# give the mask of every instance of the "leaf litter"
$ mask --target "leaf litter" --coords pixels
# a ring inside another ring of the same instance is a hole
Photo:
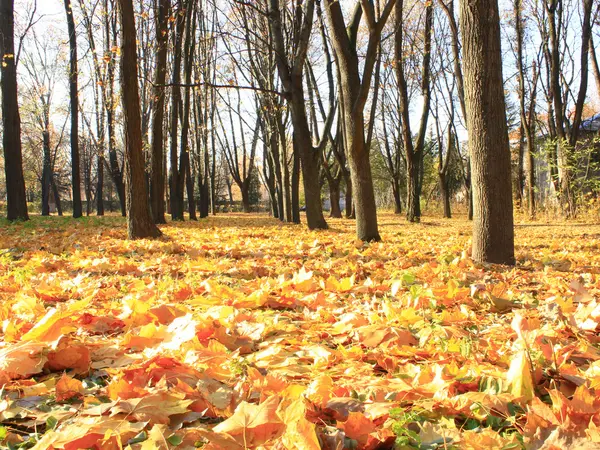
[[[563,448],[600,448],[600,226],[525,224],[516,228],[518,265],[514,268],[474,265],[469,258],[470,223],[457,220],[410,225],[387,213],[381,217],[383,242],[369,244],[354,240],[351,221],[331,220],[332,230],[315,232],[260,216],[237,214],[163,227],[166,237],[156,241],[126,241],[123,220],[109,217],[87,224],[36,218],[30,226],[0,225],[0,318],[2,325],[0,348],[0,446],[15,449],[154,449],[315,449],[458,448],[462,449]]]

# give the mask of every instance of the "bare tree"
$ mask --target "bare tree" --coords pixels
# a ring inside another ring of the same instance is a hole
[[[397,0],[395,10],[397,27],[395,51],[396,61],[396,73],[399,91],[401,123],[403,136],[403,143],[406,155],[407,173],[407,220],[411,222],[419,222],[421,214],[420,200],[421,182],[421,171],[425,148],[425,142],[431,97],[430,76],[431,44],[431,38],[433,27],[433,2],[427,2],[425,9],[424,40],[421,87],[423,98],[423,104],[418,132],[414,143],[413,139],[409,111],[409,99],[405,71],[405,60],[403,44],[404,12],[404,0]]]
[[[78,81],[78,68],[77,39],[75,23],[71,0],[64,0],[69,38],[70,54],[69,82],[70,104],[71,128],[70,132],[71,150],[72,178],[73,217],[78,218],[82,216],[81,188],[80,165],[79,142],[79,104]]]
[[[153,110],[151,156],[150,200],[154,222],[158,224],[165,224],[165,176],[163,171],[164,163],[164,136],[165,90],[162,86],[166,80],[166,68],[168,49],[167,43],[168,39],[168,22],[170,11],[170,0],[159,0],[158,4],[156,29],[157,51],[157,57],[155,69],[155,80]]]
[[[347,27],[339,1],[325,0],[327,14],[339,72],[341,114],[343,122],[347,155],[351,173],[356,222],[357,237],[364,241],[380,241],[380,237],[378,229],[376,208],[370,161],[370,150],[367,146],[364,123],[364,107],[367,101],[379,49],[382,31],[395,4],[395,0],[388,0],[377,18],[373,3],[366,0],[357,1],[350,22]],[[363,64],[360,64],[357,48],[357,33],[364,14],[369,32],[369,38]]]
[[[322,152],[328,140],[328,131],[331,127],[334,113],[332,100],[329,115],[321,141],[315,147],[312,142],[310,130],[306,109],[303,77],[307,54],[314,16],[315,0],[308,0],[304,3],[298,2],[295,7],[294,18],[289,31],[291,39],[286,50],[283,26],[284,20],[280,9],[279,0],[269,0],[269,20],[275,54],[275,59],[287,102],[290,107],[293,126],[293,141],[295,157],[299,157],[301,162],[305,196],[307,224],[310,229],[326,229],[328,226],[323,215],[320,188],[318,180]],[[296,184],[294,178],[298,179],[298,170],[292,173],[292,185]],[[297,191],[292,188],[292,197]],[[293,199],[291,204],[298,204]]]

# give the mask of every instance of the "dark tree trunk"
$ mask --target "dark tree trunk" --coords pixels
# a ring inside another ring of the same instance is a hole
[[[340,206],[340,181],[332,178],[328,183],[329,187],[330,199],[330,217],[335,218],[342,218],[342,214]]]
[[[81,186],[80,167],[79,140],[78,132],[79,132],[78,120],[79,116],[78,91],[78,67],[76,35],[76,29],[71,4],[71,0],[64,0],[68,28],[70,52],[69,86],[70,92],[71,137],[70,135],[71,147],[72,181],[73,213],[73,217],[78,218],[82,216]]]
[[[293,146],[294,156],[294,164],[292,176],[292,187],[293,223],[300,223],[299,210],[299,196],[296,192],[299,185],[299,171],[301,166],[305,199],[307,225],[309,229],[327,229],[328,227],[322,211],[321,192],[319,183],[320,171],[321,151],[313,149],[305,108],[303,92],[299,92],[294,99],[294,103],[292,107],[292,115],[294,126]],[[298,198],[297,203],[294,197]]]
[[[417,154],[412,158],[407,158],[407,201],[406,205],[407,211],[407,220],[410,222],[419,222],[421,215],[420,200],[419,183],[420,171],[421,167],[420,160],[421,155]]]
[[[315,0],[308,0],[302,6],[299,2],[296,12],[298,13],[297,26],[293,33],[293,46],[295,50],[292,60],[288,59],[282,27],[282,16],[279,6],[279,0],[269,0],[268,5],[269,22],[275,54],[275,59],[282,84],[286,93],[286,99],[290,108],[294,132],[293,145],[294,166],[292,174],[292,221],[300,224],[299,196],[300,161],[301,162],[305,197],[307,222],[309,229],[327,229],[327,224],[323,215],[320,193],[318,186],[320,161],[323,146],[313,147],[306,109],[304,93],[303,75],[313,20]]]
[[[107,76],[108,90],[106,98],[106,113],[108,133],[108,149],[109,157],[110,175],[116,190],[119,201],[122,216],[126,217],[125,192],[123,178],[123,172],[119,164],[115,143],[115,114],[114,89],[115,67],[115,59],[113,55],[113,47],[117,45],[116,27],[116,23],[107,16],[105,20],[105,53],[110,56],[110,60],[107,65]]]
[[[243,183],[240,187],[240,189],[242,197],[242,204],[243,212],[246,213],[250,213],[251,209],[249,191],[250,186],[249,183]]]
[[[474,216],[473,192],[471,184],[467,189],[467,205],[468,209],[467,213],[467,217],[469,221],[472,221]]]
[[[43,165],[41,185],[42,202],[41,215],[44,216],[49,216],[50,214],[49,202],[51,185],[52,173],[51,163],[50,136],[47,129],[42,132],[43,138]]]
[[[402,203],[401,198],[400,185],[399,180],[395,179],[394,178],[392,186],[394,201],[395,208],[393,213],[398,214],[398,215],[402,213]]]
[[[21,124],[18,103],[14,38],[14,0],[0,0],[0,55],[5,55],[2,59],[1,70],[2,80],[1,84],[2,96],[3,144],[4,159],[7,194],[7,220],[28,220],[26,195],[22,161],[21,132]]]
[[[524,23],[522,17],[523,0],[515,0],[514,2],[516,41],[516,54],[518,73],[517,71],[519,85],[518,90],[520,106],[521,137],[519,146],[523,147],[523,139],[526,139],[526,155],[520,152],[519,159],[519,186],[522,191],[526,187],[526,192],[529,214],[531,218],[535,218],[535,164],[534,160],[535,142],[535,114],[536,96],[538,76],[536,61],[533,62],[533,84],[529,93],[530,101],[528,114],[526,107],[525,70],[523,57],[524,45]],[[527,164],[526,173],[523,173],[525,160]],[[522,201],[522,194],[519,199]]]
[[[282,122],[278,123],[279,142],[279,146],[281,150],[281,159],[282,173],[283,201],[285,222],[293,222],[292,205],[292,183],[290,177],[290,173],[288,157],[288,149],[286,148],[287,142],[285,136],[286,131]]]
[[[170,194],[171,212],[172,220],[184,220],[183,211],[183,190],[181,190],[181,197],[179,188],[182,182],[179,177],[185,177],[185,172],[180,173],[178,165],[178,135],[179,113],[181,98],[180,83],[181,85],[181,64],[183,53],[183,36],[185,25],[186,14],[181,11],[177,11],[176,18],[176,24],[174,34],[174,52],[172,76],[172,84],[173,84],[171,97],[170,126],[171,137],[170,148],[171,171],[170,180]]]
[[[291,178],[291,204],[292,222],[297,224],[301,223],[300,218],[300,198],[299,194],[300,178],[300,166],[301,162],[299,153],[296,147],[296,141],[294,137],[293,150],[293,162]],[[308,173],[312,173],[309,168]],[[322,210],[321,213],[322,216]]]
[[[499,17],[497,0],[480,0],[476,2],[461,0],[461,26],[463,33],[463,55],[465,78],[465,96],[468,113],[467,122],[472,167],[474,216],[472,257],[475,261],[488,263],[515,264],[514,247],[513,212],[511,181],[511,167],[503,85],[501,47]]]
[[[519,209],[523,207],[523,196],[525,179],[524,166],[525,139],[524,136],[524,127],[522,123],[519,132],[520,134],[519,139],[517,168],[515,192],[516,205]]]
[[[414,143],[410,124],[408,88],[405,73],[405,60],[403,48],[403,29],[404,25],[403,14],[403,0],[397,0],[396,5],[396,18],[397,24],[395,47],[396,73],[399,89],[399,102],[403,143],[405,148],[407,169],[407,201],[406,206],[407,220],[411,222],[419,222],[421,216],[420,197],[423,162],[425,147],[425,141],[431,96],[430,79],[431,39],[433,27],[433,3],[427,3],[424,28],[424,52],[422,64],[422,93],[424,99],[419,129],[415,143]]]
[[[373,2],[357,2],[350,23],[346,26],[344,14],[339,2],[327,0],[326,7],[332,38],[333,46],[337,55],[340,91],[340,105],[346,150],[352,183],[357,238],[364,241],[380,241],[380,237],[378,229],[376,204],[370,164],[370,149],[365,135],[364,116],[364,109],[368,96],[380,46],[381,33],[395,3],[395,0],[388,0],[381,11],[380,17],[376,18]],[[363,12],[368,8],[366,20],[369,31],[369,37],[364,62],[359,63],[357,44],[357,34]]]
[[[103,197],[104,179],[104,158],[101,152],[97,157],[97,172],[96,195],[96,207],[98,216],[103,216],[105,212],[104,211],[104,201]]]
[[[57,209],[58,216],[63,216],[62,206],[60,197],[60,193],[57,186],[53,176],[52,175],[51,184],[53,194]]]
[[[352,181],[349,175],[345,175],[346,188],[345,193],[345,217],[348,219],[355,219],[355,216],[353,198]]]
[[[269,143],[271,154],[273,158],[273,165],[275,177],[277,196],[277,205],[278,217],[281,221],[285,221],[284,208],[284,192],[283,179],[280,160],[279,143],[277,137],[277,131],[273,128],[269,129],[270,137]]]
[[[442,171],[438,171],[439,184],[440,192],[442,198],[443,208],[443,216],[446,218],[451,218],[450,192],[448,184],[448,180],[446,174]]]
[[[157,237],[163,234],[155,225],[150,211],[144,166],[143,143],[141,131],[141,120],[140,103],[136,64],[137,58],[135,22],[132,0],[119,0],[121,21],[121,91],[125,125],[125,176],[128,235],[129,239]]]
[[[346,127],[347,143],[349,151],[349,156],[348,160],[350,168],[353,200],[353,213],[356,218],[356,233],[358,239],[368,242],[381,240],[378,230],[376,205],[371,170],[369,152],[365,145],[364,132],[353,128],[358,127],[362,128],[364,116],[361,110],[353,120],[346,119]]]
[[[195,21],[194,8],[190,2],[186,11],[187,17],[187,23],[185,43],[185,54],[184,63],[185,83],[186,85],[184,94],[180,157],[179,181],[177,192],[183,215],[184,179],[186,188],[188,200],[188,210],[191,220],[197,220],[194,197],[193,179],[191,178],[190,157],[190,148],[188,139],[190,123],[191,97],[190,89],[192,70],[192,61],[195,50]]]
[[[165,178],[163,170],[164,164],[164,133],[165,89],[160,86],[165,84],[166,76],[168,29],[168,24],[170,5],[170,0],[160,0],[158,4],[157,27],[157,48],[153,110],[152,131],[150,197],[151,206],[154,222],[158,224],[166,224],[165,213]]]

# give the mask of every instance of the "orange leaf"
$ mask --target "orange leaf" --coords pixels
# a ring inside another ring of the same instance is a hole
[[[69,337],[64,337],[60,339],[56,350],[49,353],[47,367],[53,371],[62,371],[68,369],[72,369],[78,374],[88,373],[91,363],[91,359],[89,350],[86,345],[74,343]]]
[[[217,433],[225,433],[230,435],[245,446],[250,447],[261,445],[278,436],[283,432],[285,426],[277,414],[277,409],[281,400],[276,396],[271,396],[262,403],[258,405],[251,404],[244,401],[237,407],[234,413],[230,418],[214,427],[213,431]]]
[[[58,382],[57,381],[56,388],[56,401],[61,402],[70,399],[74,397],[78,397],[82,396],[84,392],[84,388],[82,382],[76,379],[70,377],[65,374],[64,373]]]
[[[321,447],[317,436],[315,424],[309,422],[306,418],[306,405],[304,399],[300,398],[295,400],[290,404],[286,406],[280,405],[280,414],[281,419],[286,425],[285,433],[282,437],[282,441],[286,448],[290,449],[305,450],[320,450]]]
[[[357,441],[361,447],[362,446],[366,445],[370,434],[376,430],[377,426],[361,412],[350,412],[347,421],[338,424],[338,428],[343,429],[347,436]]]

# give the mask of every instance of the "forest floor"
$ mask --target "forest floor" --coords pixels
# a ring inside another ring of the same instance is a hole
[[[469,258],[471,223],[461,219],[424,218],[421,224],[407,224],[402,216],[380,214],[382,243],[364,244],[354,238],[353,221],[330,220],[331,230],[311,233],[304,225],[284,225],[264,215],[228,214],[200,221],[163,225],[164,239],[127,241],[124,219],[113,217],[80,219],[35,217],[27,224],[0,223],[0,396],[0,447],[19,448],[176,449],[330,449],[443,448],[448,449],[595,448],[600,447],[600,226],[581,223],[527,223],[516,225],[516,268],[474,265]]]

